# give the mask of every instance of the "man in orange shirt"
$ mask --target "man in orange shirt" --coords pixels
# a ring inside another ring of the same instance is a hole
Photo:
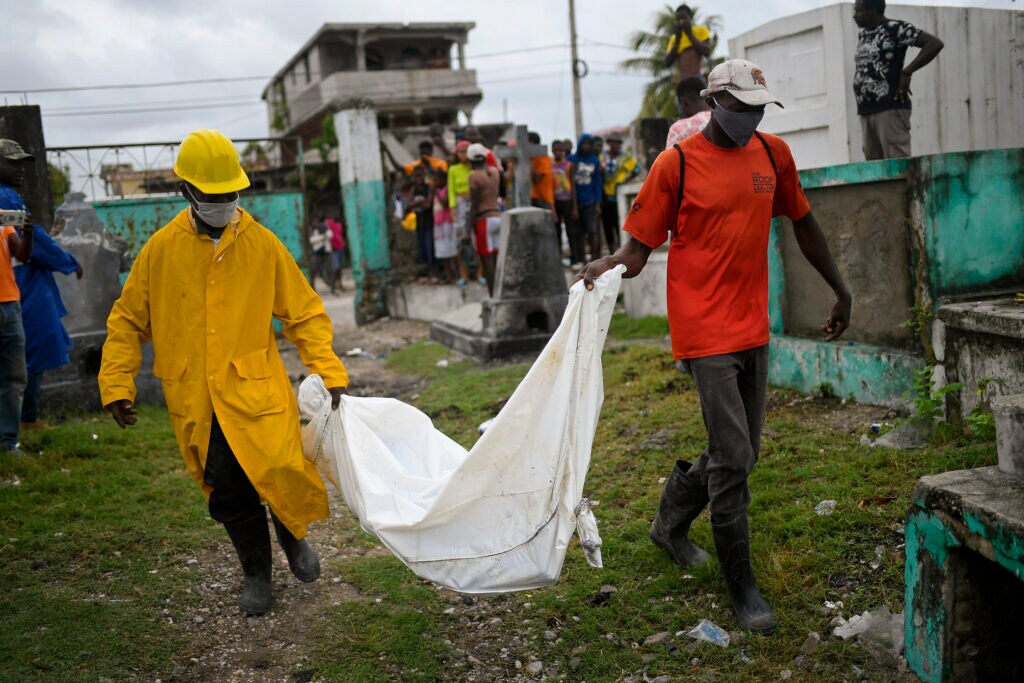
[[[705,129],[660,154],[633,205],[623,228],[631,237],[619,251],[586,265],[577,276],[590,290],[594,278],[615,265],[626,265],[625,278],[639,274],[652,250],[670,238],[667,281],[668,311],[674,356],[694,377],[708,434],[708,447],[694,465],[678,460],[666,483],[649,537],[684,567],[703,563],[709,555],[687,539],[690,524],[710,501],[713,537],[732,605],[742,627],[765,634],[776,629],[776,616],[758,589],[750,561],[747,509],[751,499],[747,481],[757,459],[765,412],[769,338],[767,248],[772,217],[786,215],[793,221],[795,236],[803,254],[834,291],[838,299],[823,327],[828,342],[839,337],[849,325],[851,298],[800,185],[791,151],[780,138],[755,131],[769,103],[780,104],[767,88],[762,70],[746,60],[730,60],[713,69],[703,94],[714,113]]]
[[[417,167],[423,167],[428,177],[438,170],[442,170],[447,171],[448,163],[443,160],[433,156],[434,150],[434,145],[432,141],[428,140],[422,140],[419,145],[420,156],[416,161],[406,164],[402,167],[404,172],[407,176],[411,176]]]
[[[550,156],[544,155],[531,158],[532,185],[531,190],[531,205],[535,207],[554,211],[554,186],[552,174],[552,160]],[[528,132],[528,138],[531,145],[541,145],[540,135],[534,132]]]

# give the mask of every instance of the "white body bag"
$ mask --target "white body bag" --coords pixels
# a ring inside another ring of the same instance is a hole
[[[529,589],[551,584],[558,578],[573,531],[577,529],[589,564],[601,567],[600,541],[595,518],[582,494],[603,395],[601,354],[624,268],[619,267],[602,275],[588,293],[579,282],[571,288],[567,309],[557,330],[493,423],[469,451],[437,430],[423,412],[396,399],[342,397],[338,411],[331,411],[331,398],[319,375],[309,376],[298,389],[304,451],[325,477],[335,485],[365,530],[377,537],[418,576],[463,593],[491,593]]]

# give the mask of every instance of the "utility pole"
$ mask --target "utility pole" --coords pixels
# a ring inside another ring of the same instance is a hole
[[[569,13],[570,29],[571,51],[571,63],[573,86],[574,115],[576,138],[578,139],[582,134],[584,129],[583,124],[580,84],[581,77],[580,70],[581,63],[578,58],[574,0],[569,0]]]

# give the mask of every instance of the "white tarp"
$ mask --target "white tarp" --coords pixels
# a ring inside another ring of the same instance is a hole
[[[573,531],[577,529],[589,563],[601,567],[600,542],[595,519],[582,492],[603,396],[601,354],[624,268],[619,267],[603,275],[588,293],[579,282],[572,287],[562,322],[504,408],[469,452],[435,428],[426,414],[395,399],[342,397],[338,411],[330,411],[330,396],[318,375],[308,377],[298,389],[305,453],[340,491],[365,530],[374,535],[419,576],[463,593],[489,593],[537,588],[557,581]]]

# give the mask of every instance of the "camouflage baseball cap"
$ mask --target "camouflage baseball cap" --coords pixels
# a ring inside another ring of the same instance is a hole
[[[749,61],[740,59],[733,59],[721,63],[710,72],[707,82],[707,88],[701,91],[701,98],[720,92],[728,92],[742,102],[751,106],[766,105],[771,102],[783,108],[780,101],[768,90],[764,73],[757,65]]]
[[[16,161],[21,160],[33,160],[35,156],[26,153],[18,142],[10,139],[2,138],[0,141],[0,157],[7,159]]]

